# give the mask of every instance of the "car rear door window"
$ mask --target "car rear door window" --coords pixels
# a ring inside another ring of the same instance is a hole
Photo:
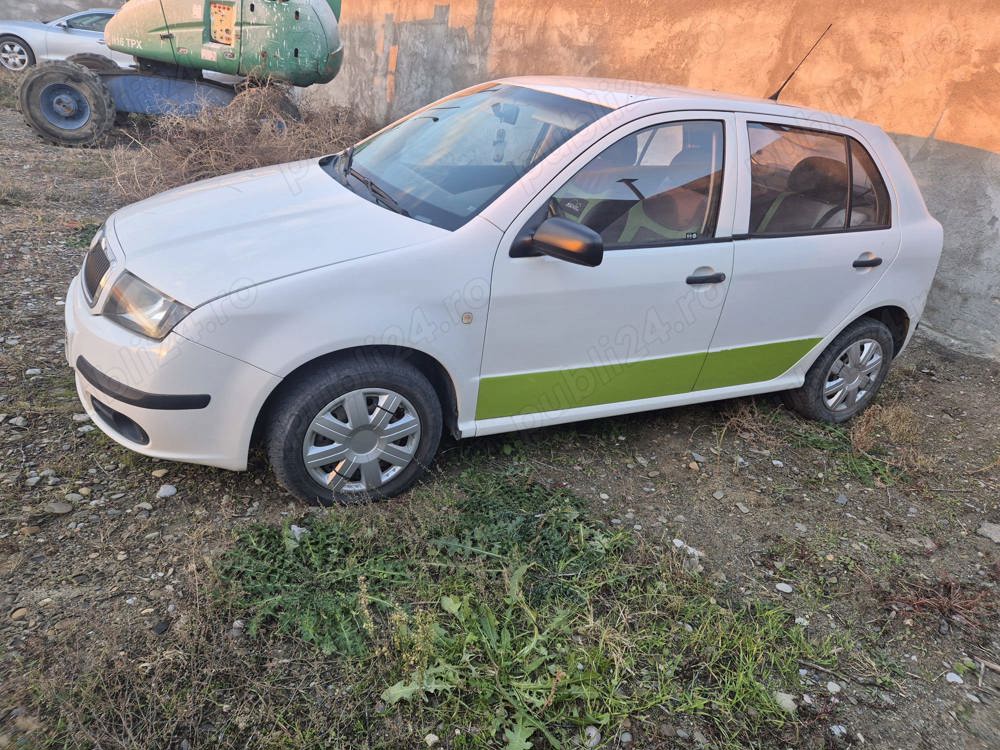
[[[852,186],[850,228],[885,228],[891,225],[890,199],[886,185],[874,161],[867,150],[855,138],[848,138],[851,157]]]
[[[822,232],[846,228],[849,179],[847,140],[845,136],[775,124],[748,123],[751,167],[750,233],[757,236]]]
[[[554,195],[548,207],[548,213],[582,223],[602,235],[606,249],[652,246],[714,238],[720,201],[724,167],[724,122],[711,120],[696,120],[657,125],[634,133],[613,144],[591,161]]]

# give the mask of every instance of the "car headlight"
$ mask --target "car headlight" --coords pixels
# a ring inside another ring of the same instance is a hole
[[[162,293],[132,274],[126,271],[119,276],[109,294],[102,313],[121,325],[142,335],[160,341],[182,320],[191,312],[190,308]]]

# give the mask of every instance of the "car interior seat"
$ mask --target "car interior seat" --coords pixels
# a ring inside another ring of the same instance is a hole
[[[756,227],[757,234],[778,234],[829,228],[834,229],[844,227],[848,186],[848,172],[846,164],[838,160],[825,157],[813,156],[801,160],[792,170],[788,177],[786,190],[776,195]]]

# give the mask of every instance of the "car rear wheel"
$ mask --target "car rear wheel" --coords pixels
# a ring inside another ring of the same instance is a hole
[[[36,60],[32,50],[29,45],[19,38],[4,34],[0,39],[0,66],[9,71],[19,72],[35,64]]]
[[[113,127],[116,110],[110,93],[98,73],[82,65],[66,61],[57,61],[42,64],[25,73],[19,89],[19,107],[28,125],[43,139],[53,144],[67,146],[89,146],[95,143]]]
[[[870,405],[888,373],[894,353],[894,340],[886,324],[871,318],[862,318],[849,326],[835,338],[809,370],[802,387],[784,394],[785,403],[805,417],[830,423],[840,423],[848,421]]]
[[[317,367],[287,384],[271,410],[265,448],[278,482],[299,498],[312,504],[357,503],[390,498],[403,492],[415,483],[433,459],[439,445],[443,422],[440,402],[431,383],[417,368],[402,360],[378,355],[364,355],[324,367]]]

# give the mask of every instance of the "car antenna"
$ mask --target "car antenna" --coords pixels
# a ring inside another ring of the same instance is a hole
[[[773,101],[778,101],[780,95],[784,89],[792,79],[802,65],[816,48],[832,27],[834,23],[830,23],[814,44],[777,90],[768,98]]]

